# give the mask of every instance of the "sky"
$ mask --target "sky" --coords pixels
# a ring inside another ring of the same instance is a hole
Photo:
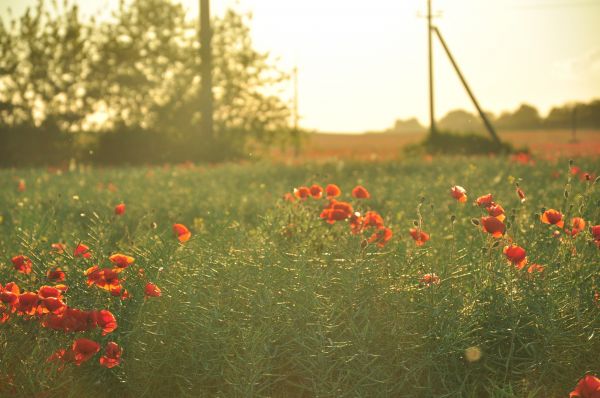
[[[300,124],[305,129],[332,132],[357,132],[381,130],[391,127],[396,119],[416,117],[425,125],[429,122],[427,52],[426,0],[212,0],[212,14],[221,15],[227,7],[252,14],[251,28],[256,49],[270,53],[274,62],[286,71],[298,66],[298,89]],[[432,0],[435,13],[439,16],[435,21],[483,109],[496,113],[515,109],[522,103],[533,104],[545,115],[553,106],[572,101],[587,101],[600,96],[600,0]],[[476,112],[439,43],[434,43],[435,106],[438,119],[450,110],[460,108]],[[114,7],[119,0],[80,0],[82,11],[88,14]],[[35,4],[35,0],[0,0],[0,15],[5,15],[8,6],[19,16],[27,5]],[[198,0],[180,0],[193,16],[198,13]],[[292,97],[293,85],[291,81],[286,96]]]

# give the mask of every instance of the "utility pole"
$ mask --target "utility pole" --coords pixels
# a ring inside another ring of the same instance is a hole
[[[435,32],[458,76],[466,91],[477,110],[480,116],[483,121],[486,128],[492,137],[492,138],[496,144],[500,145],[501,142],[493,126],[478,102],[467,82],[452,54],[450,50],[437,27],[433,27],[434,32]]]
[[[576,134],[577,130],[577,104],[576,102],[573,106],[571,114],[571,127],[572,137],[570,142],[575,143],[577,143],[577,138]]]
[[[293,107],[294,117],[294,130],[298,132],[299,122],[298,100],[298,70],[297,66],[293,69],[294,91]]]
[[[199,6],[200,16],[199,20],[200,26],[200,45],[201,67],[201,91],[200,95],[201,105],[201,136],[208,140],[212,139],[214,135],[213,130],[213,105],[212,82],[212,56],[211,45],[212,33],[210,25],[210,19],[209,0],[200,0]]]
[[[428,10],[427,9],[428,31],[427,30],[428,38],[428,53],[429,75],[429,94],[430,116],[430,134],[434,135],[438,133],[437,132],[435,122],[434,104],[433,69],[433,62],[432,39],[432,19],[431,0],[427,0]]]
[[[476,108],[485,126],[495,143],[500,146],[501,142],[491,122],[479,104],[460,69],[438,28],[432,24],[432,17],[431,0],[427,0],[428,44],[429,78],[430,123],[430,133],[433,137],[438,134],[435,121],[434,102],[434,90],[433,67],[433,51],[432,47],[433,35],[435,33],[444,50],[468,95]]]
[[[299,122],[298,94],[298,68],[296,65],[293,70],[294,95],[293,100],[293,129],[292,133],[294,149],[294,156],[297,157],[299,156],[300,148]]]

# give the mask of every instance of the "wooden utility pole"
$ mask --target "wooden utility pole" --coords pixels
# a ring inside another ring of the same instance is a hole
[[[428,8],[427,14],[428,26],[428,53],[429,75],[429,94],[430,116],[430,133],[433,135],[437,133],[435,122],[434,104],[433,69],[433,62],[432,39],[432,19],[431,4],[431,0],[427,0]]]
[[[495,143],[500,146],[501,142],[491,122],[479,104],[474,94],[468,84],[443,37],[437,27],[432,24],[432,19],[431,0],[427,0],[428,40],[429,81],[430,120],[430,135],[437,135],[438,133],[435,122],[434,101],[433,57],[433,51],[432,46],[433,34],[435,33],[466,91],[477,110],[485,126]]]
[[[571,127],[572,137],[570,142],[573,143],[577,143],[577,134],[576,136],[577,130],[577,104],[576,102],[573,106],[571,114]]]
[[[212,82],[212,56],[211,45],[212,33],[210,25],[210,19],[209,0],[200,0],[199,6],[200,16],[199,20],[200,26],[200,45],[201,67],[201,91],[200,95],[201,103],[201,136],[206,139],[210,140],[214,137],[213,126],[213,105]]]
[[[294,92],[293,104],[294,120],[293,119],[294,127],[294,131],[298,131],[299,126],[298,93],[298,69],[296,65],[293,70]]]
[[[496,144],[500,145],[501,142],[492,124],[479,104],[475,96],[467,82],[452,54],[450,50],[437,27],[433,27],[434,32],[435,32],[458,76],[466,91],[477,110],[480,116],[483,121],[485,126],[492,138]]]
[[[300,143],[299,120],[298,93],[298,68],[296,65],[293,70],[294,95],[293,96],[293,126],[292,137],[294,149],[294,156],[298,157],[300,153]]]

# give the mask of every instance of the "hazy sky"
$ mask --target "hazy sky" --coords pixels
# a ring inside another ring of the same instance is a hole
[[[426,0],[214,0],[210,3],[216,15],[228,7],[253,13],[252,30],[256,48],[270,52],[283,68],[299,67],[299,104],[302,127],[324,131],[348,132],[383,129],[391,126],[396,118],[418,117],[425,125],[428,121],[426,22],[421,17],[425,12]],[[587,101],[600,95],[600,0],[433,0],[435,10],[443,14],[436,22],[483,107],[496,113],[515,108],[522,102],[532,103],[545,113],[551,106],[574,100]],[[460,107],[475,111],[437,42],[435,52],[436,105],[438,118],[450,110]],[[117,0],[81,0],[82,10],[88,14],[117,4]],[[35,0],[0,0],[1,14],[10,6],[16,15]],[[192,13],[197,13],[198,0],[181,0]]]

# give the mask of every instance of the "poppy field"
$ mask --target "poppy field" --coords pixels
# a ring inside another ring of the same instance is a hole
[[[268,163],[199,166],[191,164],[138,168],[88,168],[0,171],[0,397],[563,397],[600,398],[600,164],[597,158],[546,160],[520,155],[509,158],[495,157],[405,159],[400,161],[309,163],[291,166]]]

